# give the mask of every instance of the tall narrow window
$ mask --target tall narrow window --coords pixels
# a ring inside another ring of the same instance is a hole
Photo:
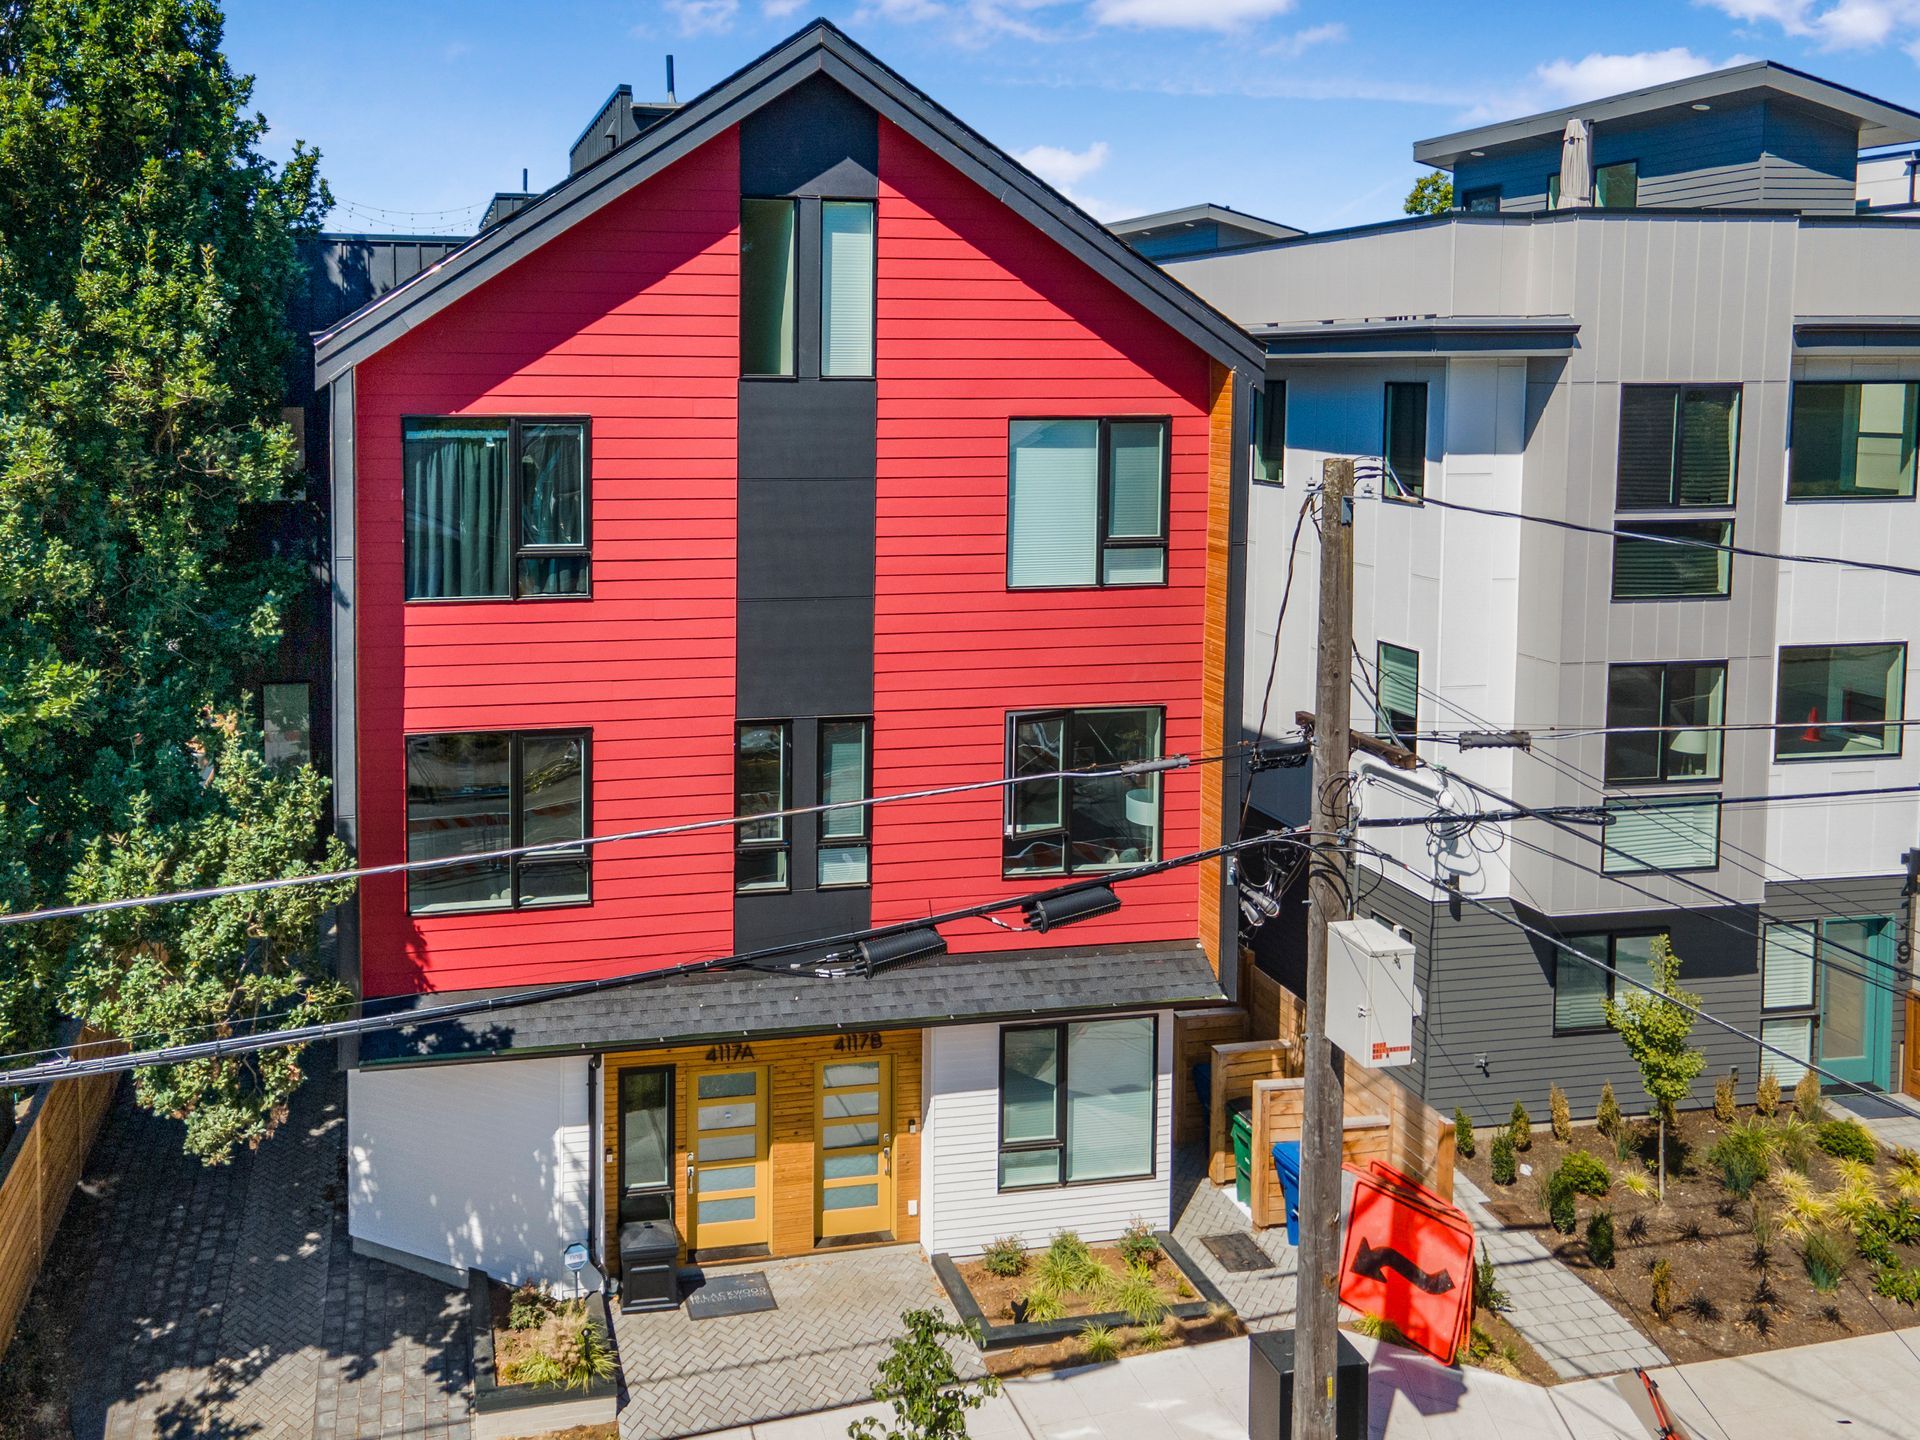
[[[1906,499],[1915,495],[1916,452],[1920,449],[1920,382],[1804,382],[1793,385],[1788,499]]]
[[[1901,754],[1903,729],[1897,722],[1903,719],[1906,646],[1902,643],[1853,645],[1790,646],[1781,648],[1775,737],[1776,757],[1784,760]]]
[[[874,374],[875,206],[871,201],[828,201],[822,203],[821,375],[829,377],[868,377]]]
[[[587,850],[588,736],[586,732],[457,733],[409,737],[406,743],[408,794],[408,860],[422,861],[532,846],[555,847],[537,854],[483,860],[414,872],[408,876],[409,910],[415,914],[586,903],[590,898],[590,861]]]
[[[1634,521],[1621,527],[1635,533],[1615,535],[1612,597],[1616,600],[1724,597],[1730,592],[1733,523],[1729,521]]]
[[[1165,420],[1013,420],[1009,432],[1009,509],[1008,584],[1010,588],[1158,585],[1166,580],[1167,552],[1168,426]]]
[[[1424,494],[1427,446],[1427,385],[1423,382],[1389,382],[1385,387],[1384,419],[1382,453],[1394,480],[1386,489],[1389,498],[1419,497]]]
[[[1376,733],[1410,750],[1416,749],[1419,655],[1413,649],[1378,641],[1376,677]]]
[[[405,486],[405,591],[407,600],[581,597],[589,592],[588,426],[584,420],[539,418],[516,419],[423,417],[406,420],[403,431]]]
[[[740,353],[742,375],[789,377],[795,374],[796,324],[796,274],[795,239],[797,203],[791,200],[751,198],[742,200],[740,271]]]
[[[741,892],[783,891],[789,888],[790,824],[781,812],[790,807],[790,724],[784,721],[743,722],[737,729],[736,774],[736,817],[766,816],[762,819],[744,819],[736,829],[736,889]]]
[[[830,805],[869,799],[871,722],[865,719],[821,720],[819,727],[819,769],[820,803]],[[869,808],[862,806],[821,812],[818,823],[818,884],[820,888],[867,886],[870,876],[870,845]]]
[[[1616,500],[1619,509],[1651,509],[1730,505],[1733,500],[1737,467],[1740,394],[1739,386],[1626,385],[1622,387]]]
[[[1108,770],[1158,757],[1164,718],[1158,708],[1014,714],[1008,717],[1008,775],[1037,777],[1007,788],[1003,869],[1010,875],[1073,873],[1120,868],[1157,859],[1160,841],[1161,797],[1159,775],[1057,777],[1061,770]]]
[[[1253,387],[1252,436],[1252,479],[1257,483],[1278,485],[1283,483],[1286,418],[1286,383],[1279,380],[1269,380],[1264,385]]]
[[[1605,777],[1609,785],[1719,779],[1726,668],[1723,662],[1691,664],[1614,665],[1609,668],[1606,728]]]
[[[311,722],[310,685],[301,683],[268,683],[261,686],[264,759],[270,769],[283,770],[311,764]]]

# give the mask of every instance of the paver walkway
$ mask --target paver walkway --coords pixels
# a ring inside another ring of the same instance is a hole
[[[957,1319],[925,1255],[916,1247],[891,1247],[754,1264],[766,1274],[778,1309],[737,1316],[689,1320],[686,1310],[615,1316],[615,1330],[625,1382],[620,1418],[621,1440],[653,1440],[840,1406],[870,1398],[879,1363],[901,1331],[900,1314],[908,1309],[933,1308]],[[982,1374],[977,1350],[968,1344],[952,1351],[963,1374]]]
[[[1487,1206],[1488,1197],[1464,1176],[1456,1173],[1454,1199],[1474,1223],[1482,1251],[1492,1259],[1500,1286],[1508,1293],[1510,1304],[1504,1315],[1563,1379],[1601,1375],[1636,1367],[1666,1366],[1668,1357],[1577,1275],[1557,1261],[1540,1241],[1524,1230],[1506,1228]]]
[[[1292,1326],[1296,1299],[1297,1251],[1287,1243],[1285,1227],[1254,1231],[1247,1214],[1234,1203],[1230,1190],[1215,1186],[1205,1177],[1205,1153],[1201,1146],[1182,1146],[1176,1153],[1172,1212],[1176,1218],[1171,1233],[1231,1303],[1247,1327],[1255,1332]],[[1245,1234],[1269,1256],[1273,1268],[1254,1272],[1227,1271],[1202,1243],[1202,1238],[1232,1232]]]
[[[57,1244],[86,1247],[85,1312],[74,1341],[85,1358],[71,1408],[77,1440],[144,1440],[157,1436],[255,1437],[259,1440],[330,1440],[382,1435],[418,1440],[466,1440],[470,1358],[463,1293],[350,1252],[345,1226],[343,1083],[320,1055],[285,1124],[260,1150],[211,1169],[182,1153],[180,1126],[140,1112],[123,1092],[98,1142]]]
[[[1870,1096],[1852,1093],[1826,1096],[1827,1104],[1832,1109],[1857,1118],[1870,1129],[1881,1143],[1890,1147],[1902,1147],[1920,1151],[1920,1111],[1913,1100],[1903,1096],[1879,1095]]]

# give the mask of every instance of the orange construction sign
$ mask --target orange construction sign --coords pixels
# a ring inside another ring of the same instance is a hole
[[[1365,1173],[1351,1164],[1343,1167],[1355,1179],[1340,1273],[1339,1298],[1344,1304],[1392,1323],[1410,1343],[1449,1365],[1465,1339],[1472,1319],[1475,1255],[1475,1231],[1464,1213],[1431,1191],[1376,1160]]]

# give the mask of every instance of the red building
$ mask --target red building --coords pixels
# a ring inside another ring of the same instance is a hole
[[[571,178],[318,338],[317,379],[332,397],[337,814],[363,865],[443,858],[449,865],[366,882],[348,939],[364,995],[402,1005],[640,972],[783,946],[795,957],[844,953],[849,935],[902,926],[924,957],[865,977],[827,980],[739,969],[548,999],[369,1038],[350,1082],[355,1243],[430,1270],[547,1276],[576,1239],[615,1270],[623,1225],[668,1220],[702,1259],[793,1253],[857,1239],[968,1253],[997,1233],[1071,1223],[1092,1239],[1168,1212],[1172,1008],[1230,990],[1231,903],[1216,862],[1127,878],[1127,871],[1220,844],[1239,789],[1223,719],[1235,713],[1247,388],[1263,357],[1241,332],[831,26],[818,23],[687,105],[632,107],[620,91],[576,147]],[[949,911],[1108,877],[1121,905],[1058,932],[1021,928],[1020,912],[914,927]],[[1170,756],[1197,763],[1129,776],[1056,778]],[[768,818],[588,846],[590,838],[755,815]],[[973,782],[972,792],[896,801],[885,797]],[[786,810],[877,798],[881,803],[795,816]],[[459,862],[534,844],[539,854]]]

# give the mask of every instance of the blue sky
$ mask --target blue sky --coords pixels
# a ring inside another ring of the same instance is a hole
[[[1347,0],[666,0],[646,4],[331,0],[324,6],[280,0],[229,0],[228,51],[235,66],[256,76],[255,102],[272,123],[270,150],[283,153],[296,137],[319,146],[336,200],[335,229],[469,232],[491,193],[518,187],[523,166],[538,190],[564,177],[567,148],[613,86],[625,80],[644,98],[663,90],[663,55],[676,55],[680,97],[689,98],[823,12],[949,108],[1106,219],[1210,200],[1315,230],[1392,217],[1418,171],[1409,157],[1412,140],[1752,58],[1772,58],[1920,109],[1920,0],[1606,0],[1606,4],[1486,3],[1467,5]]]

